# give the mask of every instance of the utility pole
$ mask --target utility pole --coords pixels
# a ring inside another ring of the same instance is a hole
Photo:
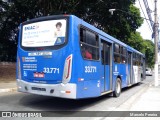
[[[154,15],[155,19],[154,28],[154,33],[155,37],[154,35],[155,50],[155,66],[154,64],[155,72],[155,76],[154,80],[155,82],[155,86],[158,86],[158,26],[157,13],[157,0],[153,1],[155,2],[155,13]]]
[[[145,6],[146,10],[150,23],[152,27],[153,32],[154,30],[153,25],[154,27],[154,22],[152,21],[151,12],[151,11],[148,5],[148,1],[147,0],[143,0],[143,2]]]

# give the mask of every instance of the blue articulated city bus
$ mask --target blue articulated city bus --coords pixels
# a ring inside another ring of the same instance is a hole
[[[21,23],[20,26],[18,43],[16,79],[17,79],[18,91],[41,95],[58,97],[63,98],[76,99],[96,97],[109,93],[113,93],[114,96],[119,97],[122,88],[130,86],[139,82],[145,78],[145,57],[143,54],[113,37],[107,34],[93,26],[87,23],[81,19],[73,15],[56,15],[54,16],[49,16],[37,18]]]

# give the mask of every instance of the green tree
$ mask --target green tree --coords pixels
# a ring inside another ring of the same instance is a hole
[[[139,32],[132,32],[130,38],[125,42],[128,44],[132,47],[139,51],[143,53],[145,53],[145,50],[143,42],[145,41],[143,39]]]
[[[12,11],[9,3],[8,5],[7,3],[2,1],[3,0],[0,0],[0,34],[1,38],[0,43],[0,50],[1,52],[0,57],[0,61],[15,61],[16,57],[15,57],[16,55],[16,51],[15,53],[16,49],[15,36],[15,32],[14,30],[15,28],[14,24],[16,23],[12,21],[12,17],[14,16],[11,16],[10,11]]]
[[[145,51],[146,61],[147,67],[153,68],[154,67],[155,55],[155,50],[154,52],[155,47],[154,43],[150,40],[144,40],[143,44],[144,44]]]
[[[127,43],[128,44],[132,47],[141,52],[144,54],[145,54],[146,59],[146,63],[147,67],[153,68],[154,62],[154,54],[155,56],[154,51],[154,43],[150,40],[144,40],[140,34],[139,32],[132,32],[131,35],[131,37],[126,41]]]
[[[93,18],[94,19],[90,22],[93,24],[96,23],[98,24],[97,27],[103,30],[109,34],[126,43],[129,37],[130,39],[131,32],[135,32],[138,27],[140,27],[143,22],[142,18],[140,18],[140,14],[139,9],[134,6],[132,5],[134,4],[123,4],[119,1],[120,2],[116,2],[112,5],[113,4],[107,4],[106,2],[106,5],[102,3],[102,5],[99,5],[101,9],[98,10],[96,16],[92,16]],[[114,12],[112,16],[108,11],[111,8],[119,9]],[[127,11],[125,12],[123,12],[119,10]],[[112,3],[111,1],[110,3]]]

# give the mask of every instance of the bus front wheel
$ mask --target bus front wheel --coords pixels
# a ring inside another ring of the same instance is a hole
[[[114,98],[115,97],[119,97],[121,93],[121,82],[120,78],[117,78],[116,81],[115,87],[115,91],[113,93]]]

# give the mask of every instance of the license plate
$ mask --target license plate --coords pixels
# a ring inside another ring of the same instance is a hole
[[[34,73],[34,77],[37,78],[44,78],[44,73]]]

